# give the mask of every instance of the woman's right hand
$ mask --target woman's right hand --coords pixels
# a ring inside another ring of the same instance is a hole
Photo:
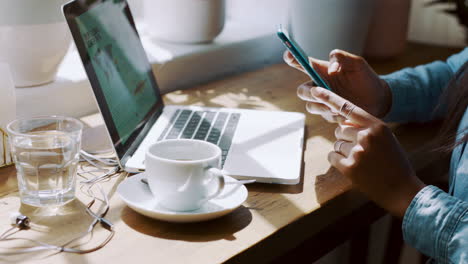
[[[341,50],[333,50],[330,54],[330,60],[326,61],[315,59],[309,57],[309,63],[330,86],[335,93],[348,100],[374,116],[381,118],[387,114],[391,106],[391,92],[386,82],[378,76],[362,57],[357,56]],[[325,105],[317,101],[309,90],[316,85],[311,81],[298,86],[298,96],[307,101],[307,109],[310,113],[320,115],[330,122],[337,122],[341,117]],[[295,68],[304,72],[303,68],[299,65],[290,52],[286,51],[284,54],[284,59],[286,63]]]

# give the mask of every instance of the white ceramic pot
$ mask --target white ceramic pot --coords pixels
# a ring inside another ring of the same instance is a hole
[[[0,0],[0,5],[9,7],[0,9],[0,61],[5,62],[10,65],[14,83],[16,87],[22,87],[35,86],[51,82],[54,80],[59,66],[69,47],[71,42],[71,38],[68,27],[61,13],[61,6],[66,0],[43,0],[39,1],[35,0]]]
[[[428,44],[455,47],[466,47],[465,29],[458,21],[456,17],[443,11],[446,8],[452,5],[441,5],[427,6],[427,0],[412,0],[412,5],[410,13],[410,19],[408,37],[409,41]]]
[[[0,127],[5,130],[7,124],[12,121],[16,118],[16,101],[15,88],[12,81],[10,69],[8,65],[0,62],[0,95],[1,93],[0,100]],[[0,141],[2,138],[0,133],[0,135]],[[0,166],[2,163],[0,160]],[[1,148],[0,151],[1,154]]]
[[[7,135],[6,134],[6,127],[8,123],[16,119],[16,97],[15,88],[11,77],[11,73],[8,65],[0,62],[0,128],[4,131],[0,131],[0,166],[9,164],[13,162],[10,153],[8,144],[5,140]]]
[[[225,0],[148,0],[145,4],[145,11],[144,16],[147,23],[150,34],[159,39],[172,42],[183,43],[202,43],[212,41],[223,30],[225,19]]]
[[[289,16],[289,32],[309,56],[322,59],[328,59],[330,51],[337,48],[342,49],[355,54],[361,55],[363,51],[368,31],[374,8],[375,0],[291,0]]]
[[[290,2],[289,0],[226,0],[227,14],[227,19],[235,21],[236,23],[240,23],[251,26],[256,27],[260,26],[271,30],[272,33],[276,33],[278,23],[279,24],[285,24],[287,12]]]
[[[129,5],[133,16],[136,21],[138,21],[142,19],[144,14],[143,12],[144,10],[144,0],[127,0],[127,1]],[[150,1],[152,0],[148,0]]]
[[[371,22],[364,52],[365,58],[384,59],[388,59],[396,56],[402,53],[406,47],[407,39],[409,16],[411,4],[411,1],[405,0],[375,0],[376,4],[374,14]]]

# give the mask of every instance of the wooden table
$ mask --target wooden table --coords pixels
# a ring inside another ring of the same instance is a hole
[[[238,209],[225,217],[208,222],[192,224],[174,224],[157,221],[140,215],[127,207],[115,193],[117,185],[127,176],[123,173],[102,185],[111,199],[111,209],[107,218],[115,224],[116,235],[108,245],[100,250],[86,255],[66,254],[35,253],[13,256],[0,255],[0,262],[23,263],[221,263],[267,263],[286,259],[293,262],[305,251],[311,263],[362,228],[367,227],[384,213],[352,189],[350,182],[332,168],[327,161],[327,153],[332,150],[335,125],[326,123],[318,117],[307,115],[306,146],[301,183],[294,186],[259,184],[248,185],[249,199]],[[167,94],[164,99],[167,104],[184,104],[304,112],[304,103],[295,96],[296,87],[307,80],[307,76],[280,63],[257,71],[216,81],[188,90]],[[78,199],[59,209],[43,209],[20,205],[18,194],[15,190],[14,169],[0,170],[0,231],[9,228],[8,213],[19,210],[30,217],[34,224],[31,230],[19,232],[16,237],[34,238],[49,243],[63,243],[84,230],[92,219],[84,212],[84,206],[90,199],[77,190]],[[413,65],[445,57],[458,50],[412,44],[404,56],[390,62],[375,62],[371,63],[379,73],[386,73],[408,65]],[[405,126],[394,131],[410,153],[435,134],[426,126]],[[92,238],[81,240],[83,250],[98,243],[108,234],[101,227],[97,227]],[[414,155],[413,164],[418,172],[433,162],[431,157],[420,158]],[[9,248],[23,244],[12,242],[0,242],[0,247]]]

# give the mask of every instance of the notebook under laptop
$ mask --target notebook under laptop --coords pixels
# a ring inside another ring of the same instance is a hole
[[[94,94],[119,160],[121,167],[130,172],[144,171],[144,155],[147,147],[158,140],[182,138],[191,138],[209,141],[220,146],[223,151],[223,169],[230,175],[239,179],[254,179],[260,182],[286,184],[295,184],[299,182],[302,162],[304,127],[305,116],[301,113],[187,106],[174,106],[164,105],[151,67],[137,32],[128,4],[122,0],[76,0],[64,5],[63,10],[92,87]]]

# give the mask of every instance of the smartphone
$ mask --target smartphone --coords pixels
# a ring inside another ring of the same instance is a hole
[[[283,30],[280,24],[277,34],[280,39],[286,47],[291,53],[297,61],[303,68],[315,83],[316,85],[327,89],[331,91],[331,89],[328,85],[323,79],[313,68],[309,63],[308,58],[305,53],[295,41],[287,36],[287,35]]]

